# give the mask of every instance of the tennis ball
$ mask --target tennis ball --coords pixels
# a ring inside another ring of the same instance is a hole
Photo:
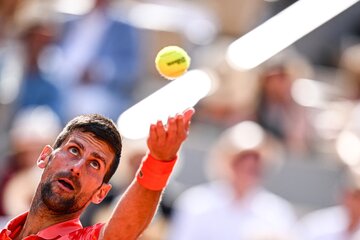
[[[186,51],[181,48],[177,46],[167,46],[160,50],[157,55],[155,61],[156,68],[161,75],[166,78],[170,80],[174,79],[182,75],[186,72],[190,65],[191,60]]]

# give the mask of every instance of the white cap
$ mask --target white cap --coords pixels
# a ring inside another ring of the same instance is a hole
[[[261,126],[255,122],[251,121],[243,121],[229,128],[222,133],[218,140],[212,148],[209,154],[209,163],[208,173],[210,178],[225,178],[229,176],[230,166],[236,155],[247,152],[254,152],[258,153],[265,167],[270,167],[279,166],[282,160],[281,154],[282,152],[282,145],[265,132]]]

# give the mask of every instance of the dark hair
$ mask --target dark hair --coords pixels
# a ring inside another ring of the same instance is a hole
[[[96,138],[105,142],[112,148],[115,153],[115,156],[111,164],[109,169],[106,173],[104,177],[103,182],[108,183],[111,178],[115,172],[119,164],[121,154],[122,146],[122,142],[120,134],[114,122],[110,119],[98,114],[86,114],[76,117],[68,122],[62,131],[57,137],[53,146],[54,149],[59,148],[63,143],[75,130],[79,130],[83,132],[88,132],[93,133]]]

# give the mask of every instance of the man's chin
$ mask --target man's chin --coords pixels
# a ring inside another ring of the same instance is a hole
[[[52,188],[50,184],[46,184],[42,187],[41,192],[41,198],[42,202],[46,205],[48,209],[54,212],[63,213],[71,213],[76,211],[74,208],[76,201],[76,199],[75,194],[73,194],[69,192],[63,191],[60,189],[56,187]]]

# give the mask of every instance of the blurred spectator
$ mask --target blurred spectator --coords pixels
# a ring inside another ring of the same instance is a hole
[[[360,179],[358,170],[360,165],[360,147],[359,139],[360,133],[359,123],[360,115],[360,107],[359,103],[360,95],[359,72],[357,68],[360,58],[360,49],[358,45],[354,45],[345,49],[339,62],[340,69],[343,73],[339,88],[343,90],[346,101],[342,99],[338,100],[337,105],[341,107],[341,111],[336,111],[337,117],[341,119],[339,126],[340,131],[336,131],[335,148],[340,159],[344,163],[349,167],[344,170],[343,178],[339,180],[338,205],[312,212],[303,217],[299,223],[298,230],[302,240],[355,240],[360,239]]]
[[[14,28],[16,19],[16,15],[20,6],[22,3],[22,1],[16,0],[3,0],[1,1],[0,2],[0,44],[1,44],[3,40],[9,37],[14,34],[15,30]]]
[[[266,130],[284,143],[289,152],[298,155],[308,154],[311,149],[311,126],[305,108],[294,101],[292,94],[292,88],[294,80],[298,78],[304,78],[308,77],[312,70],[310,65],[303,59],[291,53],[285,53],[271,59],[261,67],[259,75],[259,83],[258,104],[255,113],[255,120]]]
[[[299,231],[300,239],[305,240],[357,240],[360,235],[360,181],[359,174],[351,171],[352,170],[347,170],[344,176],[340,192],[339,205],[323,209],[317,210],[308,214],[302,218],[299,224]]]
[[[69,119],[81,113],[100,113],[116,120],[119,115],[133,103],[132,95],[141,71],[140,66],[140,58],[138,53],[139,43],[139,38],[137,30],[126,21],[125,17],[120,18],[121,11],[111,12],[111,0],[94,0],[94,6],[90,12],[79,17],[68,17],[63,25],[59,44],[62,51],[62,60],[59,65],[59,84],[64,87],[65,97],[66,101],[65,106],[67,118]]]
[[[14,111],[16,111],[14,101],[18,97],[19,89],[23,79],[25,62],[27,61],[27,54],[24,48],[24,44],[20,42],[21,35],[29,25],[34,23],[34,18],[29,17],[28,10],[35,0],[24,1],[14,0],[2,0],[0,3],[0,134],[7,130],[12,119]],[[0,145],[2,150],[4,147]]]
[[[254,122],[246,121],[238,124],[226,130],[221,136],[211,151],[209,160],[210,166],[209,171],[212,181],[203,185],[193,187],[183,193],[175,203],[175,214],[171,224],[169,239],[173,240],[224,239],[230,240],[247,239],[265,239],[270,236],[284,237],[289,234],[289,230],[295,222],[295,215],[291,206],[287,201],[263,188],[261,180],[267,170],[276,167],[280,160],[281,147],[263,131],[261,127]]]
[[[40,176],[39,172],[33,169],[34,163],[43,147],[50,142],[54,141],[61,128],[61,123],[58,117],[52,110],[45,106],[39,106],[35,108],[26,108],[17,113],[10,129],[10,148],[9,155],[5,160],[0,181],[0,215],[13,216],[22,212],[28,209],[34,193]]]
[[[40,19],[44,20],[44,19],[48,20],[54,15],[52,11],[52,7],[53,1],[39,0],[29,0],[25,1],[17,0],[0,0],[0,45],[7,41],[11,41],[16,40],[24,29],[35,20],[36,21]]]
[[[339,60],[339,68],[342,70],[344,77],[341,82],[340,86],[344,91],[346,93],[346,97],[354,101],[360,101],[360,71],[359,67],[360,61],[360,44],[355,44],[344,49]]]
[[[49,80],[47,75],[42,70],[40,66],[40,57],[46,47],[53,42],[55,35],[55,30],[52,24],[36,22],[29,26],[24,32],[21,38],[24,50],[24,65],[22,71],[22,79],[20,86],[18,97],[17,96],[15,107],[17,111],[24,108],[35,106],[45,105],[51,108],[59,117],[63,118],[62,109],[62,97],[59,89]]]

